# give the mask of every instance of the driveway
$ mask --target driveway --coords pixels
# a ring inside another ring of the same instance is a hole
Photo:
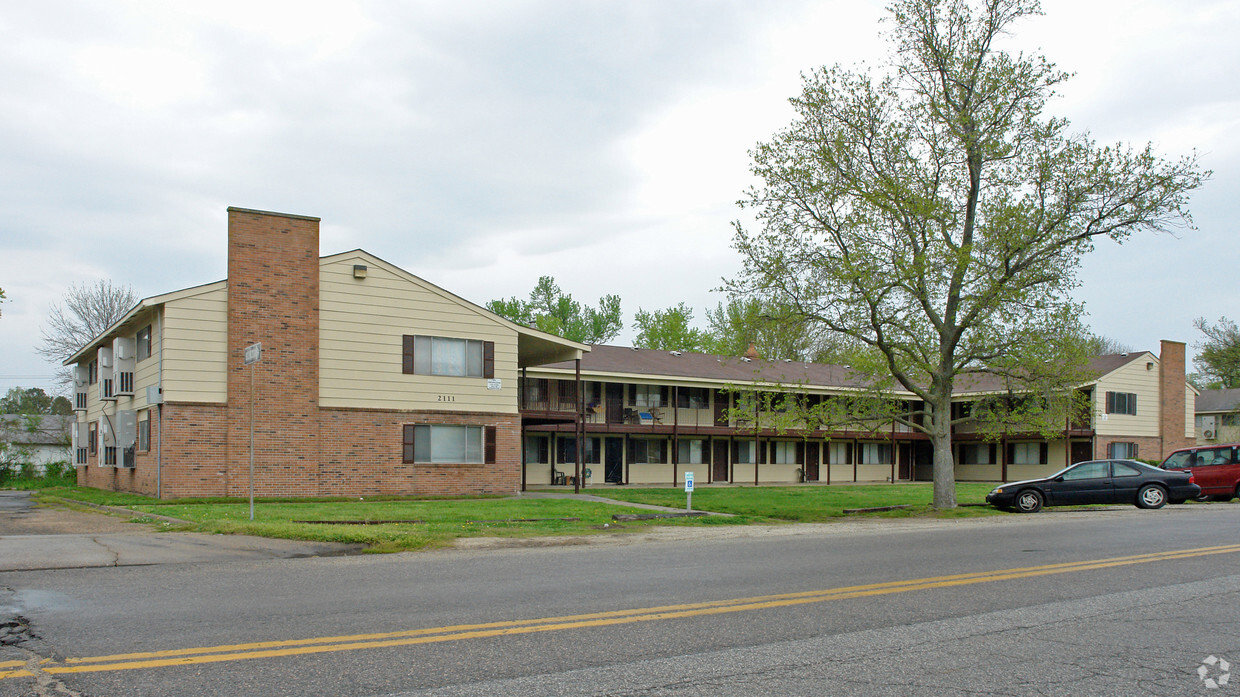
[[[27,491],[0,491],[0,571],[48,569],[276,559],[347,554],[358,551],[361,546],[273,539],[238,535],[155,532],[149,525],[131,522],[115,516],[74,510],[58,505],[37,505]]]

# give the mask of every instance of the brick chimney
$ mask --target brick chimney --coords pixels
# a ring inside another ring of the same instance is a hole
[[[1159,457],[1164,457],[1174,450],[1191,445],[1193,441],[1185,436],[1186,424],[1186,378],[1185,343],[1162,339],[1160,347],[1159,376],[1160,396],[1160,435],[1162,443],[1162,451]]]
[[[318,344],[319,340],[319,218],[229,207],[228,212],[228,299],[227,322],[228,370],[227,391],[228,435],[226,488],[231,496],[245,495],[249,485],[250,385],[255,384],[255,491],[262,495],[280,495],[294,491],[305,492],[305,482],[319,480]],[[262,342],[261,361],[253,366],[243,365],[245,347]]]

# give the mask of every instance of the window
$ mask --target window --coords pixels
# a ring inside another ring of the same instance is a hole
[[[847,442],[831,442],[827,444],[827,455],[829,464],[852,464],[852,444]]]
[[[1113,442],[1108,444],[1108,458],[1119,459],[1134,459],[1138,457],[1138,448],[1136,443],[1128,442]]]
[[[548,438],[544,436],[526,436],[524,443],[524,458],[527,463],[549,463],[548,455],[549,451]]]
[[[772,443],[772,462],[775,464],[797,464],[797,443],[793,442],[780,441]]]
[[[88,435],[88,445],[89,453],[92,457],[96,455],[98,451],[98,422],[92,422],[89,424]]]
[[[680,387],[677,391],[677,404],[678,408],[689,409],[705,409],[709,408],[709,390],[705,388],[696,388]]]
[[[1186,467],[1190,467],[1194,464],[1192,451],[1183,451],[1174,453],[1166,459],[1163,465],[1164,469],[1168,469]]]
[[[678,443],[678,462],[684,464],[702,464],[705,462],[704,457],[706,450],[706,441],[701,439],[681,439]]]
[[[137,360],[141,361],[151,356],[152,345],[151,336],[151,326],[147,325],[138,331],[136,335],[136,348]]]
[[[432,463],[472,464],[495,463],[495,427],[443,425],[404,425],[403,430],[403,463]]]
[[[1048,447],[1046,443],[1015,443],[1009,445],[1009,464],[1028,465],[1048,464]]]
[[[750,440],[734,441],[734,462],[737,464],[752,464],[756,461],[754,455],[755,449],[755,443]]]
[[[117,446],[104,446],[104,465],[110,465],[115,466],[117,463]]]
[[[1142,472],[1135,467],[1121,462],[1113,462],[1112,467],[1113,477],[1122,477],[1139,476]]]
[[[440,337],[404,335],[403,340],[403,364],[402,369],[405,374],[432,375],[436,376],[494,378],[494,342]]]
[[[667,400],[666,396],[667,390],[666,386],[648,385],[634,385],[633,405],[637,407],[652,408],[665,406]]]
[[[562,437],[557,439],[557,463],[575,464],[577,451],[576,437]],[[583,440],[583,463],[588,464],[597,464],[601,463],[600,454],[600,439],[596,437],[588,437]]]
[[[631,439],[630,444],[630,462],[642,464],[659,464],[667,462],[667,441],[660,439]]]
[[[892,445],[889,443],[862,443],[860,449],[860,464],[890,464],[894,461],[892,457]]]
[[[1137,395],[1133,393],[1110,392],[1106,392],[1106,413],[1124,414],[1133,415],[1137,415]]]
[[[1220,424],[1225,427],[1232,427],[1240,425],[1240,415],[1234,414],[1223,414],[1220,418]]]
[[[1109,476],[1109,463],[1104,461],[1099,462],[1090,462],[1079,465],[1065,472],[1063,476],[1065,481],[1088,479],[1105,478]]]
[[[1216,448],[1203,448],[1195,451],[1195,466],[1201,466],[1224,465],[1232,464],[1231,447],[1218,447]]]
[[[144,410],[137,424],[137,446],[139,451],[150,451],[150,410]]]

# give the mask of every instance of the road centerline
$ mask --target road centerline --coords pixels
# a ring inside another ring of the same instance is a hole
[[[1069,573],[1211,555],[1240,553],[1240,544],[1235,544],[1143,554],[902,580],[796,592],[529,619],[453,625],[400,631],[271,641],[129,653],[66,659],[60,663],[44,661],[39,670],[48,674],[63,674],[145,669],[393,647],[635,623],[742,612],[848,599]],[[33,676],[29,670],[0,670],[0,679]]]

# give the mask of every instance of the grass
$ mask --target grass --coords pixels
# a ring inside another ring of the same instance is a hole
[[[863,514],[870,517],[901,518],[918,516],[961,517],[1003,514],[989,507],[967,507],[938,513],[931,507],[932,489],[930,483],[775,487],[703,487],[693,492],[694,509],[733,514],[728,516],[647,520],[618,524],[610,518],[615,513],[650,512],[628,506],[554,498],[460,497],[273,498],[256,498],[255,520],[250,521],[248,500],[236,498],[205,498],[162,500],[136,494],[79,487],[65,481],[32,480],[5,484],[35,490],[40,498],[56,498],[124,508],[143,514],[161,515],[188,521],[191,525],[168,528],[227,534],[247,534],[279,538],[360,544],[372,553],[437,548],[463,537],[534,537],[638,530],[656,526],[702,526],[797,522],[822,522],[841,519],[846,509],[908,504],[909,509]],[[617,500],[683,508],[686,494],[679,488],[610,488],[585,491]],[[993,485],[981,483],[958,483],[957,493],[960,503],[980,503]],[[344,521],[419,521],[358,525]],[[295,521],[343,521],[338,524],[312,524]],[[138,517],[139,522],[151,522],[154,518]]]

